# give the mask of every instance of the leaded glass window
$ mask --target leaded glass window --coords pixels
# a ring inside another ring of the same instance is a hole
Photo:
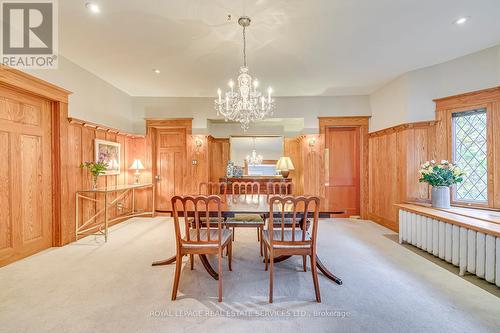
[[[455,200],[462,201],[484,203],[488,201],[487,156],[487,116],[485,108],[471,111],[452,113],[453,147],[453,159],[456,164],[465,171],[466,174],[462,183],[457,184],[454,194]]]

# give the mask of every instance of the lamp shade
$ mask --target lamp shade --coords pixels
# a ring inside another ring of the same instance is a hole
[[[281,171],[286,170],[294,170],[294,166],[290,158],[291,157],[280,157],[276,165],[276,169]]]
[[[130,168],[130,169],[137,170],[141,170],[145,169],[142,163],[139,159],[135,159],[132,164]]]

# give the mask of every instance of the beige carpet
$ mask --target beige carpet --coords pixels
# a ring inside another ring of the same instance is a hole
[[[311,272],[301,272],[302,259],[298,257],[276,265],[274,304],[268,304],[268,275],[259,256],[255,230],[237,229],[234,250],[233,272],[229,272],[224,261],[224,303],[218,303],[216,297],[216,281],[210,278],[197,259],[194,272],[185,264],[181,277],[179,299],[171,303],[170,298],[174,266],[150,267],[151,262],[174,254],[173,228],[169,218],[132,219],[114,227],[106,245],[101,238],[90,237],[62,248],[53,248],[0,269],[0,332],[254,332],[500,332],[500,301],[496,290],[489,292],[458,276],[451,270],[426,259],[417,251],[398,244],[392,232],[372,222],[339,219],[322,221],[319,227],[319,256],[345,283],[339,286],[319,275],[323,303],[315,303]]]

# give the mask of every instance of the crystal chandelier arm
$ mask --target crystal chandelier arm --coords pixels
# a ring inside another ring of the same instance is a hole
[[[244,67],[247,67],[246,56],[246,28],[244,25],[243,30],[243,59]]]

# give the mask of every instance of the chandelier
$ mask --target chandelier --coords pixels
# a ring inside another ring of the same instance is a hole
[[[221,89],[218,89],[218,99],[215,100],[215,108],[218,115],[223,115],[226,121],[230,120],[240,122],[243,130],[246,131],[249,127],[249,123],[261,120],[268,115],[272,115],[275,107],[274,102],[271,96],[273,88],[269,87],[267,91],[267,97],[262,94],[258,89],[259,83],[257,79],[253,79],[249,73],[246,61],[246,29],[250,24],[251,20],[248,16],[239,17],[238,24],[243,27],[243,65],[240,69],[237,81],[237,88],[231,79],[228,84],[231,89],[225,93],[223,99]]]
[[[258,155],[255,148],[255,136],[253,139],[253,149],[251,155],[247,155],[246,160],[249,165],[257,165],[262,164],[263,158],[263,156],[262,155]]]

